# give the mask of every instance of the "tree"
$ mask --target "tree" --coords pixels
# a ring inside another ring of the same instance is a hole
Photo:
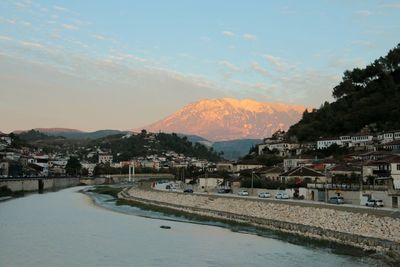
[[[80,174],[80,173],[82,166],[78,158],[74,157],[70,157],[67,163],[66,168],[66,173],[69,175],[76,175]]]
[[[142,137],[146,137],[147,135],[147,131],[144,129],[142,129],[140,135]]]
[[[296,124],[290,127],[288,133],[288,137],[296,136],[299,141],[314,141],[320,137],[327,137],[359,132],[363,128],[368,125],[376,125],[376,131],[384,131],[395,130],[400,127],[400,123],[398,119],[400,116],[400,109],[398,104],[400,101],[400,43],[384,57],[381,57],[364,68],[357,68],[345,71],[341,82],[333,88],[333,94],[335,101],[331,103],[326,102],[320,106],[320,108],[311,112],[304,112],[301,120]]]

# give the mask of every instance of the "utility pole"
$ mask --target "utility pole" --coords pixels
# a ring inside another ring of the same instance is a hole
[[[364,176],[363,178],[364,173],[363,169],[364,163],[364,159],[362,156],[361,167],[361,173],[360,186],[360,190],[362,193],[363,189],[363,180]]]
[[[251,190],[252,196],[254,192],[252,191],[254,191],[253,188],[254,174],[254,170],[252,170],[251,183]]]
[[[135,174],[135,172],[134,165],[130,164],[129,165],[129,174],[128,178],[129,176],[128,181],[131,182],[132,182],[132,179]]]

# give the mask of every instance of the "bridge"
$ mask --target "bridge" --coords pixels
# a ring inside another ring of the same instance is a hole
[[[73,186],[84,185],[117,184],[115,183],[128,182],[130,177],[127,175],[105,175],[98,177],[28,177],[6,178],[0,178],[0,188],[5,186],[13,192],[37,192],[42,193],[48,190],[56,190]],[[131,176],[131,179],[136,182],[155,179],[160,180],[164,179],[169,180],[174,179],[174,175],[170,174],[153,174],[136,174]]]
[[[125,174],[126,175],[105,175],[98,177],[91,177],[81,178],[80,181],[81,184],[89,185],[108,184],[112,184],[124,182],[137,182],[149,180],[168,180],[175,179],[175,176],[172,174],[160,174],[148,173],[144,173],[142,174],[135,174],[130,176]]]

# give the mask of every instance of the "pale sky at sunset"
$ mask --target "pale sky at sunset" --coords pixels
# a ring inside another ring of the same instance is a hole
[[[7,132],[17,129],[28,129],[38,127],[61,127],[85,130],[110,129],[130,129],[142,126],[163,118],[190,102],[206,98],[228,97],[261,101],[292,103],[318,107],[325,100],[331,101],[331,89],[339,82],[344,71],[356,67],[361,67],[386,53],[400,42],[400,1],[333,0],[299,1],[138,1],[129,0],[121,1],[39,1],[14,1],[0,0],[0,131]]]

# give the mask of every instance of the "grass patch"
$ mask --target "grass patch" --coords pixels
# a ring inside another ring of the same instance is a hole
[[[200,221],[212,223],[216,223],[225,224],[231,226],[238,227],[251,226],[246,223],[237,222],[230,220],[220,218],[216,218],[211,216],[203,215],[182,211],[167,207],[164,207],[152,204],[148,204],[134,200],[130,200],[118,199],[115,205],[127,205],[139,208],[145,210],[157,212],[167,216],[173,216],[182,218],[194,221]]]
[[[122,188],[116,188],[108,186],[97,186],[92,189],[87,190],[87,192],[91,192],[100,194],[104,194],[114,196],[112,197],[116,198],[118,197],[118,193],[122,191]]]

